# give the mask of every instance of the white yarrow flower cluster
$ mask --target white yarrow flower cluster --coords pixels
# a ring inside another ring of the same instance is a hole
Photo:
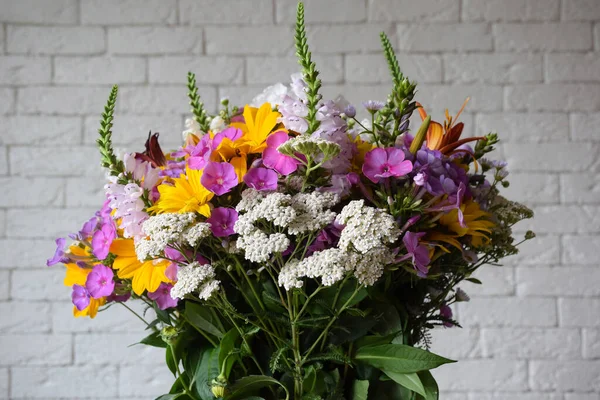
[[[184,232],[195,220],[195,213],[166,213],[150,217],[142,224],[143,232],[148,237],[136,240],[135,245],[136,255],[140,261],[145,261],[148,257],[155,258],[166,248],[168,244],[181,241],[182,236]]]
[[[184,233],[185,239],[190,246],[194,247],[203,239],[210,236],[211,234],[210,224],[206,223],[199,223],[187,229]]]
[[[312,192],[310,193],[299,193],[293,196],[291,204],[296,213],[296,217],[288,226],[288,232],[293,235],[297,235],[307,232],[320,230],[332,222],[337,214],[329,209],[339,202],[339,198],[335,193],[325,192]]]
[[[290,241],[284,233],[267,234],[256,227],[252,232],[242,235],[237,239],[236,246],[238,248],[244,250],[244,257],[248,260],[254,262],[262,262],[267,261],[272,254],[285,251],[290,246]]]
[[[383,274],[385,266],[393,262],[394,256],[392,252],[386,247],[381,246],[370,250],[363,254],[352,252],[348,252],[347,264],[352,267],[354,271],[354,275],[361,284],[367,286],[372,286]]]
[[[354,200],[344,207],[341,212],[336,218],[337,222],[346,226],[342,231],[338,246],[346,251],[353,248],[360,253],[366,253],[372,249],[381,247],[396,241],[400,234],[400,230],[397,225],[393,217],[389,214],[382,210],[364,205],[364,200]]]
[[[177,276],[177,281],[171,290],[170,296],[174,299],[182,299],[187,295],[196,291],[199,291],[199,297],[206,300],[211,296],[214,291],[218,289],[220,281],[214,280],[215,275],[214,268],[210,264],[201,265],[197,262],[194,262],[187,265],[180,267]]]

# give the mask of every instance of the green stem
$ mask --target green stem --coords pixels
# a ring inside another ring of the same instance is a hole
[[[148,327],[150,327],[150,324],[142,317],[132,309],[123,302],[119,302],[119,304],[120,304],[130,311],[132,313],[139,319]]]

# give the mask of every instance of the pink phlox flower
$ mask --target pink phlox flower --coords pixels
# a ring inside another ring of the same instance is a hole
[[[136,159],[134,154],[125,153],[124,160],[125,170],[131,174],[134,180],[140,182],[142,188],[150,190],[158,183],[160,169],[154,167],[148,162],[140,159]]]
[[[90,296],[86,288],[83,286],[75,284],[72,288],[73,289],[71,297],[72,298],[72,302],[77,309],[81,311],[88,307],[90,300]]]
[[[57,238],[55,241],[56,245],[56,249],[53,257],[47,260],[46,265],[49,267],[59,263],[66,263],[70,261],[69,257],[65,254],[66,242],[66,238]]]
[[[201,178],[202,185],[210,191],[219,196],[229,192],[234,187],[238,184],[238,178],[234,168],[232,165],[226,162],[209,162],[205,168]]]
[[[223,140],[227,138],[233,142],[237,141],[237,140],[243,136],[243,132],[239,129],[234,127],[229,127],[216,134],[213,139],[213,143],[212,147],[215,149],[219,147]]]
[[[199,142],[194,146],[189,147],[189,157],[187,160],[187,164],[191,169],[195,169],[199,170],[204,168],[208,162],[212,153],[212,150],[215,146],[213,141],[208,134],[203,135]]]
[[[428,266],[430,262],[429,252],[426,246],[419,244],[419,240],[427,233],[423,232],[417,233],[411,232],[406,232],[403,238],[403,242],[407,252],[408,253],[396,259],[396,262],[401,262],[407,260],[411,260],[419,277],[426,277],[428,272]]]
[[[277,173],[271,169],[263,168],[251,168],[245,175],[243,179],[247,186],[248,186],[259,191],[272,191],[277,189],[278,177]]]
[[[263,152],[263,163],[265,166],[273,169],[282,175],[286,176],[296,171],[299,162],[293,157],[281,154],[277,149],[282,144],[289,140],[289,137],[287,133],[283,131],[279,131],[269,135],[266,141],[267,147]]]
[[[362,169],[364,175],[374,183],[378,183],[382,178],[395,177],[400,177],[406,175],[412,171],[413,165],[411,161],[405,159],[404,151],[397,148],[377,148],[368,152],[365,156],[365,160]]]
[[[101,264],[98,264],[93,267],[92,271],[88,274],[85,286],[89,294],[96,299],[108,296],[112,294],[115,288],[114,273],[111,268]]]
[[[170,294],[173,286],[172,284],[164,283],[164,282],[159,285],[159,287],[156,291],[148,293],[148,297],[153,300],[157,303],[159,309],[164,310],[169,308],[176,307],[178,303],[178,299],[173,299]]]
[[[234,234],[234,225],[237,220],[239,215],[237,211],[232,208],[223,207],[219,207],[212,210],[211,216],[205,221],[211,225],[211,230],[214,236],[219,237],[226,237]]]
[[[104,221],[100,229],[93,233],[91,245],[92,245],[92,251],[95,257],[99,260],[104,260],[108,255],[111,245],[113,241],[117,236],[116,228],[114,225],[113,221],[109,219]]]

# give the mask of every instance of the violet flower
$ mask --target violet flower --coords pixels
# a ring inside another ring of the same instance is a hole
[[[419,239],[423,237],[426,233],[424,232],[417,233],[411,232],[406,232],[403,238],[403,242],[406,248],[407,254],[404,255],[395,260],[396,262],[400,262],[411,259],[418,276],[422,277],[426,277],[428,272],[428,266],[430,262],[429,252],[426,246],[422,245],[419,245]]]
[[[57,238],[55,241],[57,247],[53,257],[47,260],[46,265],[49,267],[59,263],[65,263],[69,261],[69,259],[66,255],[65,251],[66,245],[66,238]]]
[[[199,170],[204,168],[208,162],[211,154],[212,149],[212,145],[211,140],[209,135],[204,135],[200,140],[197,145],[187,149],[183,150],[188,153],[189,157],[187,160],[187,164],[190,169],[194,169]]]
[[[378,183],[383,178],[387,178],[392,176],[399,177],[406,175],[412,171],[414,165],[409,161],[405,159],[405,154],[401,149],[393,148],[375,148],[366,154],[362,169],[365,176],[374,183]]]
[[[101,264],[98,264],[93,267],[92,271],[88,274],[85,287],[91,296],[96,299],[108,296],[112,294],[115,288],[114,273],[111,268]]]
[[[172,284],[163,283],[161,283],[156,291],[148,293],[148,297],[156,302],[159,308],[159,309],[163,310],[177,306],[179,300],[171,298],[171,290],[173,286]]]
[[[264,168],[251,168],[246,174],[243,179],[247,186],[248,186],[259,191],[272,191],[277,189],[278,176],[276,172],[270,169]]]
[[[229,192],[234,187],[238,184],[238,179],[234,167],[230,164],[225,162],[221,163],[217,162],[209,162],[205,168],[201,178],[202,185],[210,191],[219,196]]]
[[[447,319],[451,319],[453,315],[452,309],[447,305],[443,304],[440,308],[440,316]],[[444,326],[449,328],[454,326],[454,324],[450,322],[444,320],[443,324]]]
[[[234,234],[234,225],[238,218],[238,213],[234,208],[219,207],[212,210],[211,216],[205,221],[211,225],[211,230],[214,236],[219,237],[226,237]]]
[[[79,285],[75,284],[72,288],[73,289],[71,297],[72,298],[72,302],[77,309],[81,311],[88,307],[90,300],[90,296],[88,292],[84,286]]]
[[[117,237],[117,233],[114,225],[112,220],[105,220],[100,229],[96,231],[93,235],[91,244],[92,246],[92,251],[95,257],[99,260],[104,260],[108,255],[113,240]]]
[[[278,131],[268,136],[266,141],[267,147],[263,152],[263,163],[265,166],[273,169],[282,175],[286,176],[296,171],[298,165],[298,161],[292,157],[280,153],[277,149],[280,145],[286,142],[289,138],[288,134],[283,131]]]

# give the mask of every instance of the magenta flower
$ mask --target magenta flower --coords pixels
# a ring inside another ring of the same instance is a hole
[[[204,168],[208,162],[211,154],[212,146],[211,140],[209,135],[204,135],[200,140],[196,146],[190,147],[184,149],[183,152],[189,154],[189,158],[187,159],[187,163],[190,168],[199,170]]]
[[[452,310],[449,306],[444,304],[440,308],[440,316],[443,318],[448,319],[448,320],[452,318],[453,314]],[[443,323],[444,326],[449,328],[454,326],[453,322],[445,321]]]
[[[226,138],[233,142],[240,138],[244,134],[240,129],[232,127],[228,127],[214,136],[213,143],[213,148],[218,148],[222,141]]]
[[[276,172],[270,169],[264,168],[251,168],[246,174],[243,179],[247,186],[248,186],[259,191],[265,191],[276,190],[277,186],[278,176]]]
[[[171,290],[173,286],[172,284],[168,284],[163,282],[155,292],[149,292],[148,297],[156,302],[159,308],[159,309],[163,310],[177,306],[178,300],[171,297]]]
[[[377,148],[368,152],[365,156],[365,160],[362,169],[364,175],[374,183],[378,183],[383,178],[387,178],[392,176],[397,177],[403,176],[411,172],[413,167],[412,162],[408,160],[405,160],[405,154],[401,149],[393,148]]]
[[[205,168],[201,178],[202,185],[218,196],[225,194],[238,184],[238,178],[234,168],[231,164],[224,162],[221,163],[217,162],[209,162]]]
[[[104,260],[108,255],[110,247],[113,241],[117,235],[115,227],[112,220],[105,220],[100,229],[93,234],[91,243],[92,247],[92,251],[95,257],[99,260]]]
[[[91,296],[96,299],[108,296],[112,294],[115,287],[115,283],[113,279],[114,275],[112,269],[102,264],[99,264],[93,267],[92,271],[88,274],[85,287]]]
[[[273,169],[282,175],[286,176],[296,171],[298,163],[298,161],[292,157],[280,153],[277,149],[280,145],[290,139],[286,132],[282,131],[278,131],[269,136],[266,141],[267,147],[263,152],[263,164],[268,167]]]
[[[426,246],[422,245],[419,245],[419,239],[425,235],[424,231],[419,233],[410,232],[406,232],[403,238],[403,242],[406,248],[407,253],[396,260],[398,262],[404,261],[410,259],[414,266],[418,276],[422,277],[426,277],[428,272],[428,266],[430,262],[429,252]]]
[[[69,261],[69,259],[65,253],[66,242],[66,238],[57,238],[55,242],[57,247],[55,253],[53,257],[47,260],[46,265],[49,267],[59,263],[65,263]]]
[[[211,225],[211,230],[214,236],[219,237],[225,237],[234,234],[234,225],[238,218],[238,212],[232,208],[221,207],[213,209],[211,216],[205,221]]]
[[[71,288],[73,288],[72,295],[71,295],[73,303],[78,310],[81,311],[88,307],[90,301],[90,297],[88,292],[85,287],[76,284]]]

